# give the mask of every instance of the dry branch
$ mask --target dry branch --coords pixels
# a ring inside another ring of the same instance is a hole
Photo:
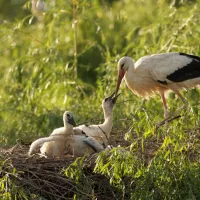
[[[94,160],[93,158],[89,159],[90,163],[87,167],[84,168],[84,173],[88,180],[81,180],[85,182],[81,184],[65,176],[63,170],[67,168],[76,158],[69,157],[62,159],[53,159],[41,158],[38,156],[34,156],[29,158],[27,155],[28,148],[25,146],[20,146],[11,151],[4,152],[4,163],[2,167],[2,171],[0,173],[0,178],[7,176],[12,184],[15,184],[18,188],[22,188],[27,194],[28,197],[34,194],[41,196],[47,199],[73,199],[74,194],[81,196],[81,199],[90,199],[94,198],[101,199],[106,199],[109,195],[112,199],[116,199],[113,190],[111,187],[107,178],[101,175],[93,173]],[[12,173],[15,169],[17,173]]]

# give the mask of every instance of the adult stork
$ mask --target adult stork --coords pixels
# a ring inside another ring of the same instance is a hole
[[[193,55],[183,53],[173,52],[172,53],[152,54],[154,55],[145,56],[139,59],[135,64],[131,57],[123,57],[119,60],[118,65],[118,78],[116,90],[115,94],[117,95],[121,82],[125,75],[125,81],[130,90],[135,94],[142,97],[147,98],[155,93],[159,93],[161,97],[163,105],[165,119],[161,123],[168,121],[170,118],[179,112],[187,106],[187,100],[183,97],[179,91],[180,89],[185,88],[185,89],[193,87],[200,83],[200,57]],[[182,100],[183,106],[178,109],[170,115],[168,109],[166,102],[165,92],[169,90],[173,91]]]

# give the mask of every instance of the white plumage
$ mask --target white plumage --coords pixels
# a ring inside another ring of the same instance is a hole
[[[110,133],[112,129],[113,123],[113,109],[119,95],[112,97],[116,94],[114,92],[113,94],[106,98],[102,100],[102,106],[104,114],[104,121],[102,124],[94,125],[88,125],[90,126],[85,125],[81,125],[77,127],[74,128],[74,134],[80,135],[81,134],[85,134],[86,136],[90,136],[95,138],[100,144],[107,146],[108,144],[108,140],[110,136]]]
[[[51,136],[59,134],[60,135],[62,134],[67,135],[65,134],[71,135],[72,133],[73,126],[74,127],[76,126],[76,122],[75,124],[73,113],[69,111],[65,111],[63,115],[63,121],[64,127],[62,127],[54,129],[52,133],[50,134]]]
[[[164,110],[165,118],[169,119],[173,115],[169,115],[167,108],[165,96],[165,92],[168,90],[172,90],[174,92],[180,97],[184,104],[184,106],[178,109],[177,112],[187,106],[186,101],[180,93],[178,89],[185,88],[190,88],[200,83],[200,57],[183,53],[165,53],[161,54],[156,54],[140,58],[136,63],[129,57],[124,57],[119,60],[118,65],[118,80],[117,84],[116,93],[117,94],[122,80],[125,75],[125,81],[127,85],[132,91],[134,93],[139,96],[143,96],[144,98],[148,98],[154,94],[159,93],[162,99]]]
[[[64,111],[63,117],[64,127],[54,129],[50,136],[38,139],[32,143],[28,152],[29,156],[37,152],[40,147],[40,152],[48,157],[61,157],[65,155],[66,153],[69,154],[76,156],[82,156],[84,155],[102,151],[104,148],[95,138],[84,135],[74,135],[74,131],[73,128],[75,124],[74,118],[72,113],[68,111]]]
[[[92,137],[88,137],[83,135],[74,135],[70,138],[71,139],[66,141],[67,150],[66,154],[67,153],[74,156],[83,156],[88,154],[89,155],[93,153],[99,152],[104,150],[104,148],[96,139]]]
[[[50,156],[55,157],[59,157],[64,155],[66,147],[65,143],[67,138],[69,141],[70,137],[69,136],[73,135],[73,128],[75,125],[75,123],[74,118],[72,113],[68,111],[65,111],[63,115],[63,117],[64,127],[59,128],[54,130],[49,137],[41,138],[33,142],[30,147],[29,152],[28,154],[30,155],[34,154],[41,145],[40,152],[43,154],[45,154],[50,157]]]

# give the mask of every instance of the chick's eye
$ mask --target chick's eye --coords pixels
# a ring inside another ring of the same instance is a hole
[[[71,115],[67,114],[67,117],[70,118],[70,116]]]
[[[105,103],[108,99],[109,98],[105,98]]]

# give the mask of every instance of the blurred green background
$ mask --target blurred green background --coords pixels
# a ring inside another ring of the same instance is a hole
[[[18,0],[0,0],[0,111],[0,139],[1,145],[13,144],[19,139],[29,142],[41,136],[48,135],[53,129],[62,125],[62,113],[66,110],[72,111],[78,124],[83,123],[100,123],[103,119],[102,110],[100,106],[103,98],[112,93],[115,89],[117,77],[117,62],[121,56],[127,55],[136,60],[142,56],[156,53],[176,51],[200,55],[200,0],[194,0],[103,0],[46,0],[43,8],[44,2],[40,1],[41,9],[34,9],[34,1]],[[113,131],[115,135],[124,133],[130,128],[132,123],[138,124],[141,120],[141,115],[148,115],[152,123],[163,118],[163,113],[159,97],[146,101],[133,95],[123,84],[121,88],[121,95],[114,111],[115,122]],[[198,91],[194,90],[186,95],[198,121]],[[175,97],[172,93],[169,103],[173,110],[182,102],[175,101]],[[198,123],[195,119],[194,124]]]

